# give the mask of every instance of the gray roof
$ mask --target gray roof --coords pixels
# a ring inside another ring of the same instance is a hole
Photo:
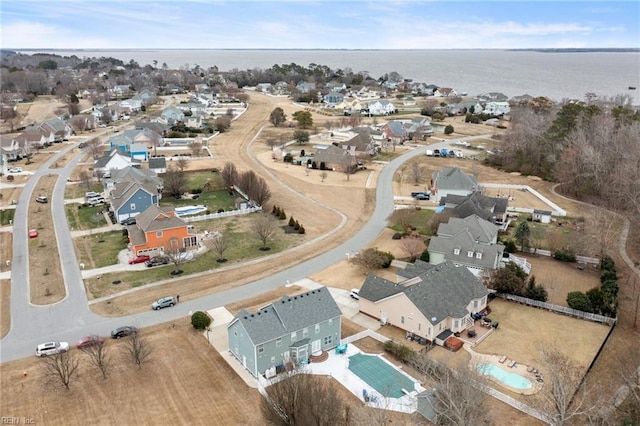
[[[242,324],[254,345],[262,344],[306,327],[310,327],[322,322],[342,316],[340,309],[326,287],[323,287],[293,296],[284,296],[279,300],[264,307],[255,312],[242,309],[235,317],[228,327],[238,321]]]
[[[166,169],[166,159],[163,157],[152,157],[154,158],[149,158],[149,169]]]
[[[533,212],[534,214],[543,215],[552,215],[552,213],[551,211],[536,209],[534,209]]]
[[[186,222],[176,216],[173,207],[163,208],[153,204],[143,212],[136,216],[136,227],[144,232],[148,232],[185,227],[187,226]]]
[[[508,198],[488,197],[482,195],[478,190],[466,196],[450,194],[440,200],[440,204],[452,209],[452,216],[460,218],[465,218],[474,214],[486,220],[491,220],[496,216],[506,213],[508,205]]]
[[[489,294],[487,289],[478,278],[465,267],[457,267],[451,262],[445,262],[431,268],[414,278],[409,279],[396,284],[385,279],[369,275],[366,279],[359,293],[360,298],[376,302],[396,294],[403,293],[419,310],[423,315],[433,323],[437,323],[448,317],[459,318],[468,314],[467,305],[474,299],[478,299]]]
[[[468,230],[470,235],[472,235],[475,241],[486,244],[492,243],[497,239],[498,227],[476,215],[472,215],[463,219],[457,218],[450,218],[447,223],[441,223],[438,228],[438,236],[450,237],[456,235],[463,229]]]
[[[468,266],[486,269],[492,269],[496,268],[497,259],[501,259],[504,251],[504,246],[499,244],[488,244],[478,242],[475,236],[468,229],[464,228],[454,235],[449,237],[436,236],[431,238],[429,242],[428,249],[429,253],[442,253],[446,261],[451,261]],[[482,254],[480,258],[475,255],[478,253]],[[455,254],[455,249],[459,249],[459,253]],[[473,252],[470,258],[469,251]]]
[[[444,168],[438,171],[433,174],[433,181],[439,190],[463,190],[476,191],[478,187],[477,178],[467,175],[458,168],[454,167],[449,168]]]
[[[318,149],[316,153],[314,158],[317,163],[324,162],[328,165],[331,164],[335,164],[352,165],[356,163],[355,157],[343,149],[334,145],[331,145],[324,149]]]
[[[112,171],[111,176],[109,180],[115,183],[119,182],[128,181],[142,183],[146,181],[152,182],[157,189],[158,186],[163,187],[163,180],[157,176],[156,171],[129,166],[122,169]]]

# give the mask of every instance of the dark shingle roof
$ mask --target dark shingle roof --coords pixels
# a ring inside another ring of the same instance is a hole
[[[255,312],[242,309],[235,317],[228,327],[237,321],[241,322],[254,345],[261,344],[313,325],[342,315],[340,309],[326,287],[323,287],[293,296],[284,296],[277,301],[262,308]]]
[[[136,217],[136,227],[145,232],[158,231],[160,230],[186,227],[187,223],[175,215],[174,209],[170,207],[166,208],[161,208],[154,204],[153,204]]]
[[[359,292],[360,298],[375,302],[396,294],[403,293],[419,309],[421,313],[433,323],[439,322],[447,317],[459,318],[468,314],[467,309],[469,302],[487,295],[488,291],[478,278],[465,267],[457,267],[451,262],[445,262],[427,270],[413,278],[401,282],[397,284],[387,280],[373,276],[368,276]]]
[[[476,178],[472,176],[468,176],[458,168],[453,167],[451,168],[444,168],[435,173],[434,172],[433,180],[439,190],[447,189],[450,190],[466,190],[475,191],[478,187]]]

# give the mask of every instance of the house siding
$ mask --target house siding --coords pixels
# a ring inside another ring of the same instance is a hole
[[[166,229],[159,231],[152,231],[145,233],[146,237],[146,244],[134,245],[134,251],[136,255],[141,254],[147,254],[151,251],[162,252],[169,249],[170,245],[169,241],[173,238],[177,238],[179,242],[179,247],[180,249],[184,248],[183,239],[192,236],[188,231],[187,227],[185,226],[180,228]],[[158,237],[156,232],[162,232],[162,236]]]
[[[125,202],[122,205],[116,212],[117,221],[121,221],[129,217],[135,216],[146,210],[150,206],[158,203],[158,196],[155,194],[151,194],[141,189],[139,189]],[[135,204],[135,209],[132,208],[132,204]]]

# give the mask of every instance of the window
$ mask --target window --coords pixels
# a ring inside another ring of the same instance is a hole
[[[421,323],[418,323],[418,329],[420,332],[421,328]]]
[[[305,338],[308,337],[309,331],[308,333],[308,328],[306,327],[304,328],[303,329],[302,335],[304,339]]]
[[[481,252],[477,252],[476,254],[476,258],[479,259],[483,258],[482,257],[482,253]]]
[[[459,320],[456,319],[454,322],[454,328],[457,328],[459,323]]]
[[[156,233],[156,237],[158,238],[162,238],[163,234],[163,232],[161,231],[157,231]]]
[[[473,251],[469,250],[467,253],[468,257],[471,257],[469,258],[473,257]]]
[[[130,210],[135,211],[136,209],[136,205],[135,203],[131,203],[130,206]]]
[[[264,345],[261,344],[257,346],[257,352],[259,353],[263,353],[264,351]]]
[[[460,254],[460,250],[459,248],[455,248],[454,251],[454,255],[458,255]]]
[[[478,301],[476,300],[474,300],[474,305],[473,303],[475,309],[476,308],[478,307]]]
[[[320,324],[316,324],[315,327],[315,334],[318,334],[320,331]]]
[[[325,336],[324,339],[324,344],[325,346],[331,344],[333,341],[333,336]]]
[[[274,364],[275,364],[275,356],[272,356],[271,359],[271,363]]]
[[[297,340],[297,332],[295,331],[291,333],[291,341],[294,342]]]
[[[192,236],[190,237],[186,237],[183,239],[184,247],[190,247],[197,246],[197,238],[196,236]]]
[[[404,324],[405,322],[405,317],[403,316],[401,316],[400,320],[401,318],[401,324]]]
[[[282,338],[277,338],[276,341],[276,347],[281,347],[282,345]]]

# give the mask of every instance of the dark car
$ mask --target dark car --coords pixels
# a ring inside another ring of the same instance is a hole
[[[134,217],[130,217],[121,221],[120,223],[125,226],[130,225],[135,225],[136,223],[136,218]]]
[[[94,335],[84,336],[81,340],[78,341],[76,345],[78,349],[81,349],[97,345],[104,342],[104,338],[100,336]]]
[[[112,330],[111,335],[112,338],[117,339],[124,337],[126,337],[137,333],[137,328],[132,326],[125,326]]]
[[[170,261],[169,257],[167,256],[156,256],[146,261],[145,264],[148,267],[150,267],[162,265],[167,265]]]

